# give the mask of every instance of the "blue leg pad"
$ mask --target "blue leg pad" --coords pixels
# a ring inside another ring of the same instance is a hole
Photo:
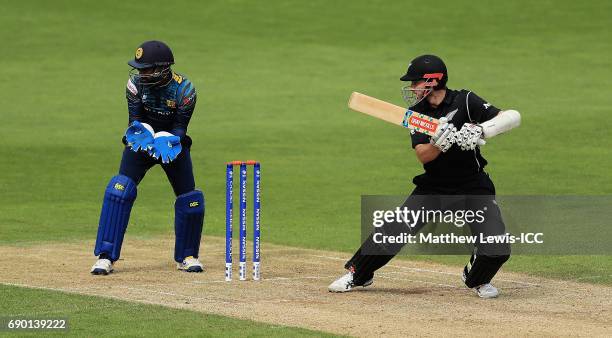
[[[200,190],[195,190],[178,196],[175,203],[175,233],[176,237],[175,246],[175,262],[182,262],[184,258],[189,256],[198,257],[201,237],[203,227],[205,210],[204,195]]]
[[[98,256],[103,253],[107,254],[113,262],[119,259],[123,239],[129,220],[131,210],[137,195],[137,185],[133,180],[126,176],[122,175],[117,175],[112,178],[106,188],[101,212],[94,254]]]

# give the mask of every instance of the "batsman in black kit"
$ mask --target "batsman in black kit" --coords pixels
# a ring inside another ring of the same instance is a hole
[[[434,136],[416,132],[411,133],[412,145],[419,161],[423,164],[425,172],[413,178],[416,187],[402,206],[412,210],[431,207],[439,196],[455,195],[460,196],[468,209],[482,209],[486,207],[485,224],[480,225],[470,224],[471,234],[504,235],[505,228],[500,211],[495,201],[495,186],[484,169],[487,163],[478,148],[485,143],[483,137],[489,138],[518,126],[520,122],[520,114],[514,110],[502,111],[468,90],[452,90],[446,87],[448,76],[446,65],[439,57],[432,55],[423,55],[412,60],[401,80],[408,83],[403,88],[404,98],[411,110],[439,119],[441,125]],[[398,253],[402,246],[377,244],[371,234],[344,267],[349,272],[329,285],[330,292],[348,292],[359,286],[366,287],[373,283],[374,272],[385,265]],[[484,243],[477,243],[468,263],[463,270],[463,280],[466,286],[473,289],[481,298],[492,298],[498,296],[498,291],[490,282],[504,263],[509,259],[510,251],[509,244],[488,245]],[[418,223],[409,232],[416,233],[427,224]]]
[[[134,58],[127,63],[133,68],[127,83],[126,92],[128,106],[129,124],[123,139],[125,145],[118,174],[111,179],[106,188],[99,223],[94,253],[98,258],[90,272],[95,275],[107,275],[113,271],[113,265],[119,258],[132,207],[137,195],[137,186],[150,168],[159,164],[165,172],[176,196],[175,207],[175,233],[176,237],[174,258],[179,269],[188,272],[203,272],[203,266],[198,257],[205,209],[203,192],[196,189],[190,153],[192,140],[187,134],[187,128],[196,104],[196,93],[193,84],[184,76],[173,71],[174,57],[170,48],[162,41],[146,41],[137,48]]]

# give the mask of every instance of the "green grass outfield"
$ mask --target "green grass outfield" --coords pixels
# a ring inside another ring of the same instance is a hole
[[[177,337],[196,336],[217,337],[221,336],[276,337],[302,337],[311,336],[336,337],[325,333],[297,328],[272,325],[185,310],[172,309],[163,306],[139,304],[130,302],[35,289],[27,289],[4,285],[0,285],[0,294],[2,298],[0,305],[0,316],[4,319],[9,318],[68,319],[68,331],[54,332],[50,330],[39,331],[35,330],[21,331],[0,330],[0,334],[4,336],[11,333],[17,336],[40,336],[43,331],[45,336],[99,337],[106,336],[145,337]]]
[[[350,93],[355,90],[400,104],[400,77],[414,55],[436,53],[448,62],[451,88],[469,88],[500,108],[515,108],[523,114],[523,126],[482,147],[499,194],[612,194],[610,171],[612,161],[611,108],[612,69],[609,20],[612,4],[607,1],[510,1],[440,1],[433,4],[414,1],[233,1],[178,2],[169,9],[167,0],[142,3],[55,1],[4,1],[0,17],[2,111],[0,115],[0,245],[94,239],[103,191],[108,179],[117,172],[122,146],[119,141],[128,121],[124,91],[129,66],[125,64],[141,41],[154,38],[166,41],[175,50],[176,70],[190,77],[198,91],[198,103],[189,131],[194,140],[192,152],[197,184],[207,195],[206,236],[224,234],[224,161],[255,158],[262,162],[263,242],[350,252],[359,245],[359,207],[361,194],[404,194],[412,189],[411,178],[422,171],[412,152],[407,131],[348,110],[345,104]],[[141,184],[127,236],[147,237],[172,231],[174,195],[160,168],[153,169]],[[506,269],[570,279],[601,275],[612,270],[611,257],[534,257],[512,257]],[[611,279],[605,276],[588,281],[609,284]],[[462,263],[466,258],[438,258],[453,263]]]

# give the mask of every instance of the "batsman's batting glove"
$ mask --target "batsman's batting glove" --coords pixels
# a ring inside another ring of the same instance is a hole
[[[182,150],[181,142],[180,141],[180,137],[167,132],[159,132],[154,135],[154,143],[148,146],[148,151],[149,155],[156,159],[161,159],[163,163],[169,163],[176,159]]]
[[[455,134],[457,131],[452,123],[448,123],[446,118],[442,117],[439,121],[440,121],[440,126],[436,132],[434,136],[431,136],[430,143],[439,149],[443,152],[445,152],[449,150],[455,142]]]
[[[474,150],[477,146],[482,145],[486,143],[482,138],[483,134],[483,128],[479,125],[474,124],[470,123],[465,123],[460,130],[460,131],[455,134],[456,140],[456,144],[460,146],[462,150],[466,151],[469,150]]]
[[[126,129],[125,136],[127,144],[134,152],[138,152],[140,150],[147,151],[149,145],[153,144],[154,138],[154,130],[149,124],[145,123],[141,123],[137,121],[133,121],[131,125]]]

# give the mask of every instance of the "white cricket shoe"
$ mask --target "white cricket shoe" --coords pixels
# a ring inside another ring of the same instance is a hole
[[[182,263],[177,263],[177,268],[178,270],[182,270],[188,272],[203,272],[203,265],[199,260],[198,258],[194,258],[193,256],[189,256],[184,259]]]
[[[497,297],[499,293],[498,289],[495,287],[490,283],[488,283],[472,288],[472,289],[479,297],[484,299],[493,298]],[[466,277],[465,273],[465,271],[462,276],[462,279],[465,284]]]
[[[328,287],[329,292],[347,292],[352,291],[355,287],[353,280],[353,272],[349,272],[339,278],[332,283]],[[363,284],[362,287],[367,287],[373,283],[373,279],[370,279]]]
[[[493,284],[487,283],[482,285],[481,285],[474,288],[473,289],[480,298],[488,299],[489,298],[493,298],[497,297],[499,293],[497,288],[492,285]]]
[[[108,259],[98,259],[94,265],[92,266],[91,273],[94,275],[108,275],[108,274],[113,272],[113,263]]]

